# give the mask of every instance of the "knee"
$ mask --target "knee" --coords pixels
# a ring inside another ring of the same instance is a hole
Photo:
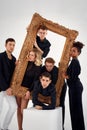
[[[22,106],[18,106],[17,111],[19,114],[23,114],[23,108],[20,107]]]

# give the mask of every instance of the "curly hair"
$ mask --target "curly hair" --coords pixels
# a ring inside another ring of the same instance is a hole
[[[76,47],[77,48],[79,53],[81,53],[81,49],[83,48],[84,44],[78,41],[76,43],[75,40],[72,47]]]

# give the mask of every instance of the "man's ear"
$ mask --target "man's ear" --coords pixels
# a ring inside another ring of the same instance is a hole
[[[47,30],[46,32],[46,36],[48,34]]]
[[[41,80],[41,76],[40,75],[39,80]]]
[[[50,80],[50,84],[52,81],[53,80]]]

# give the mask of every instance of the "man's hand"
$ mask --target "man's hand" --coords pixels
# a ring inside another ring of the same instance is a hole
[[[34,45],[37,49],[38,47],[38,45],[36,41],[35,41]]]
[[[36,41],[35,41],[34,45],[38,50],[38,52],[39,50],[41,54],[45,53],[41,50]]]
[[[8,88],[6,91],[7,95],[11,96],[12,94],[12,88]]]
[[[30,97],[30,91],[27,91],[24,98],[27,99],[31,98]]]
[[[36,105],[35,108],[39,110],[42,110],[42,106]]]

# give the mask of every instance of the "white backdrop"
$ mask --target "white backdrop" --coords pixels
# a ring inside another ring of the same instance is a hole
[[[26,35],[26,28],[29,24],[34,13],[36,12],[40,14],[43,17],[54,22],[59,23],[59,24],[71,29],[77,30],[79,33],[79,34],[76,40],[78,40],[84,43],[85,45],[84,50],[83,48],[82,53],[79,58],[82,68],[82,72],[80,76],[82,82],[84,87],[83,97],[83,101],[84,115],[86,128],[87,130],[87,107],[86,103],[87,89],[87,66],[87,62],[86,58],[87,54],[87,38],[86,34],[87,26],[87,16],[86,11],[87,13],[87,9],[86,4],[87,6],[86,0],[65,0],[67,1],[61,0],[36,0],[38,1],[32,0],[8,0],[9,1],[4,0],[0,0],[0,52],[5,50],[4,45],[5,40],[9,37],[13,37],[16,41],[16,45],[14,53],[14,55],[18,58],[20,51]],[[48,56],[49,56],[53,57],[56,61],[56,65],[58,65],[62,51],[65,39],[64,37],[57,35],[51,32],[48,32],[48,36],[47,37],[50,41],[52,45],[51,50]],[[67,92],[66,99],[66,107],[65,126],[66,130],[70,130],[71,127],[70,122],[69,110],[68,103],[68,94]],[[15,115],[15,117],[14,120],[16,117]],[[12,124],[11,125],[13,128]]]

